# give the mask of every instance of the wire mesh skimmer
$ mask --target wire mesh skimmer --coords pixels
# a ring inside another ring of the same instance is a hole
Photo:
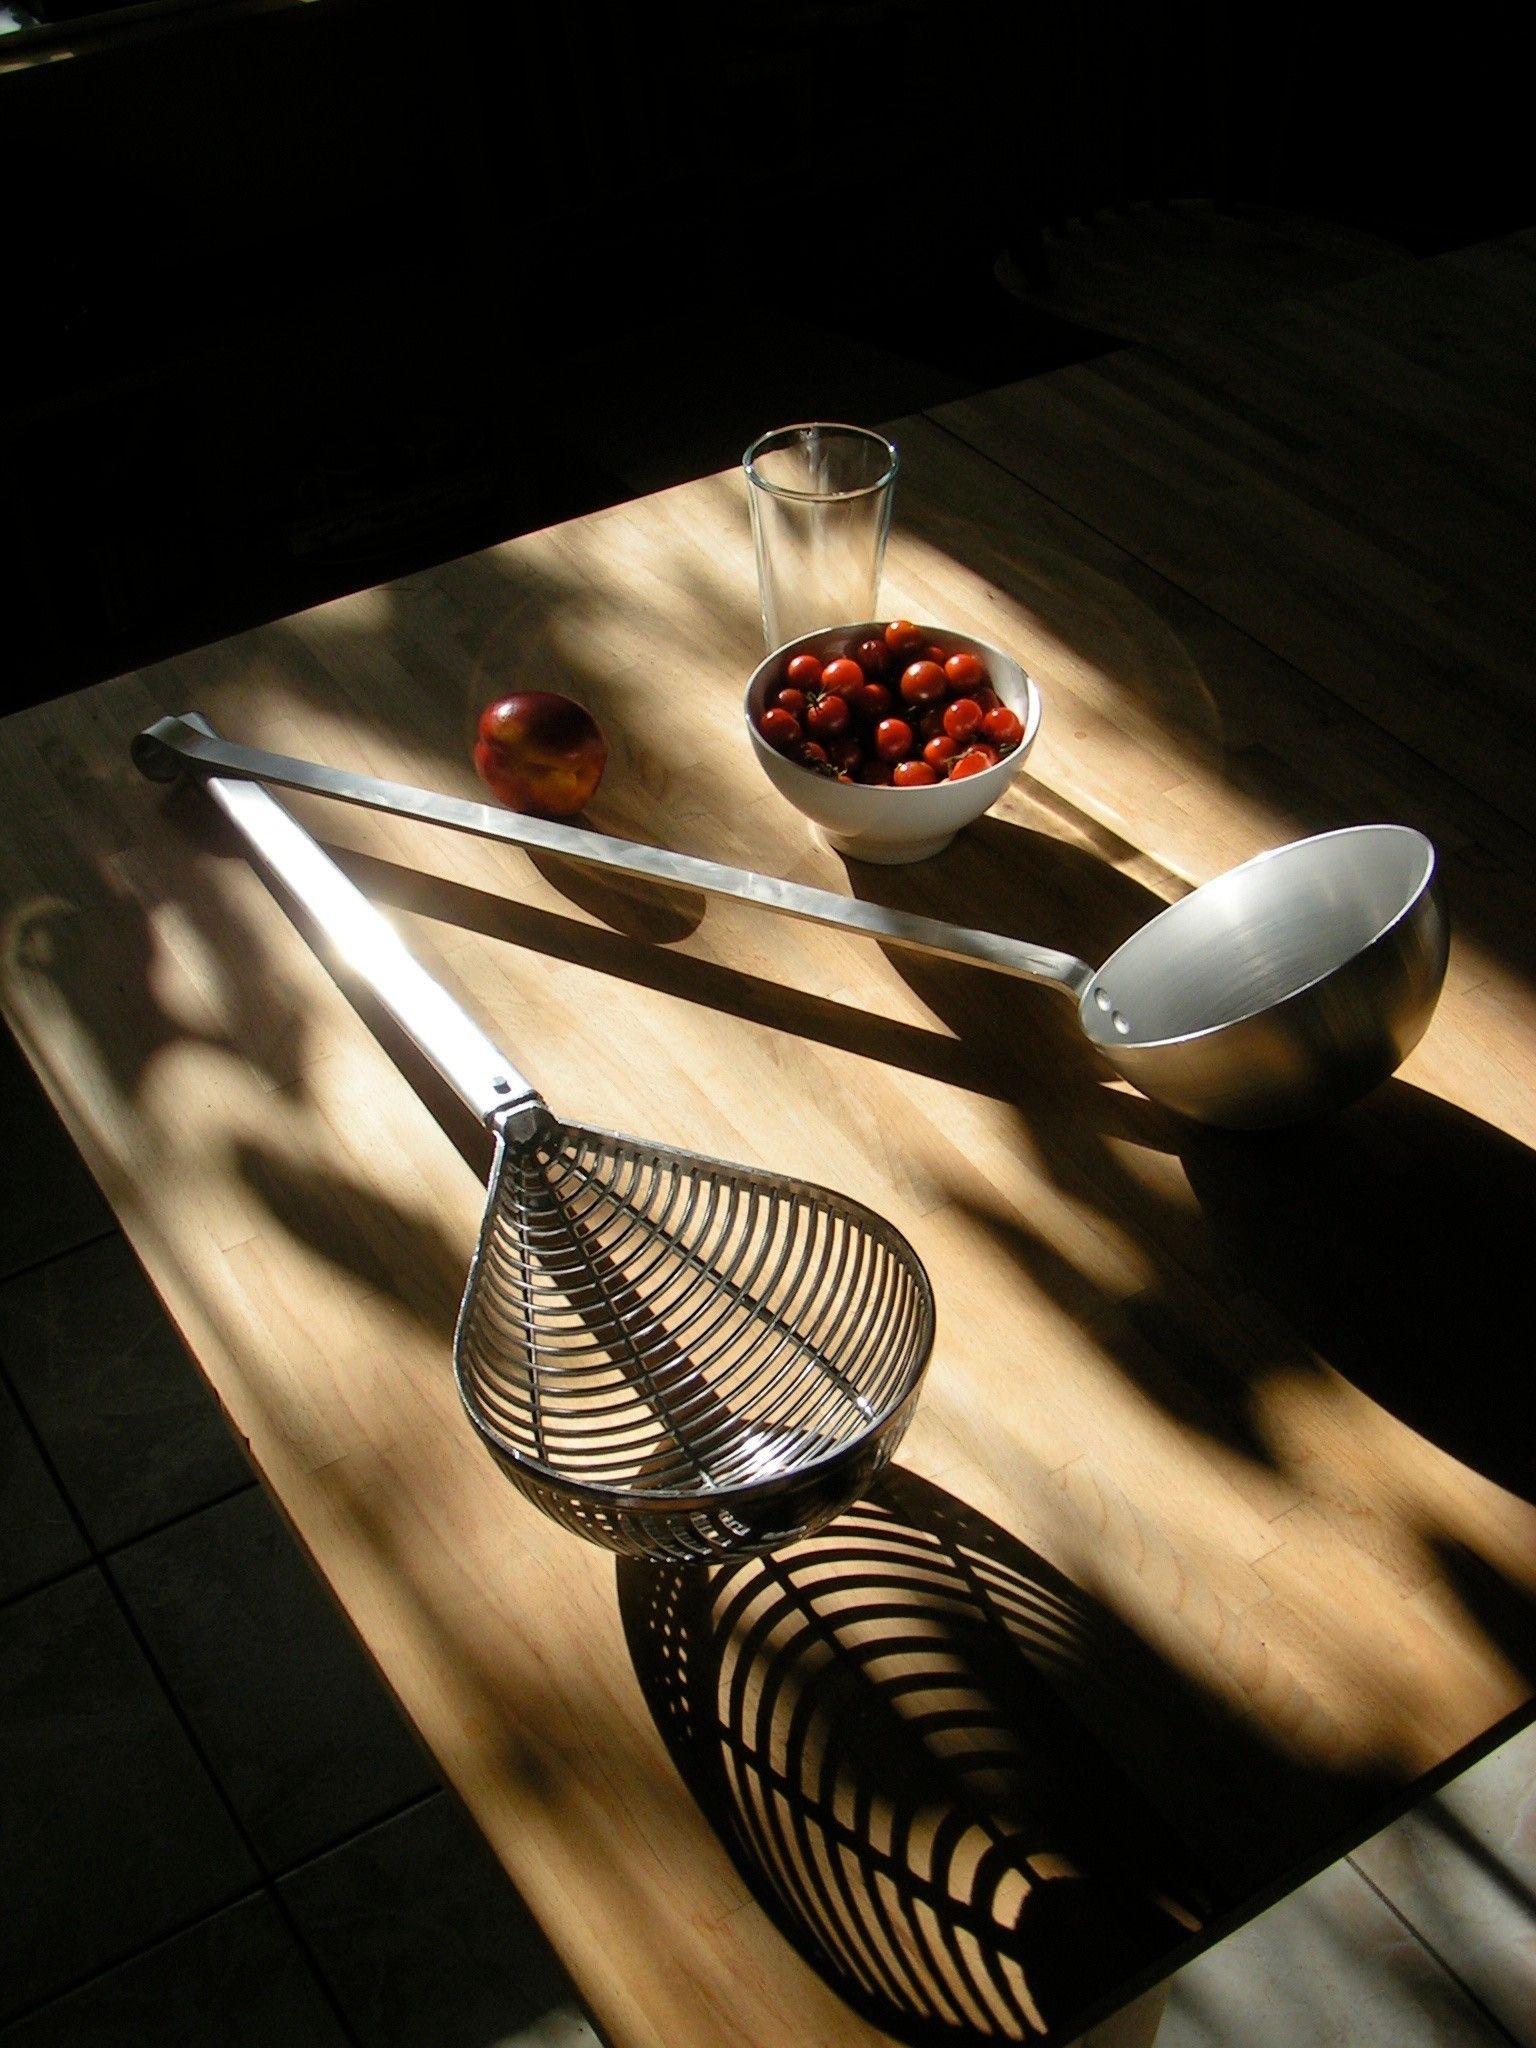
[[[816,1185],[565,1122],[411,955],[391,926],[260,784],[204,775],[205,785],[261,866],[274,876],[496,1138],[484,1220],[460,1310],[454,1348],[459,1391],[473,1425],[504,1471],[538,1507],[573,1531],[621,1553],[682,1562],[771,1549],[814,1529],[858,1496],[891,1454],[911,1417],[934,1336],[929,1278],[905,1237],[864,1206]],[[144,772],[164,776],[168,762],[151,740],[134,748]]]

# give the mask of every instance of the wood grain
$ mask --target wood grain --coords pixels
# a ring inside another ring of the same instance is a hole
[[[846,869],[766,787],[740,735],[740,684],[757,657],[751,555],[735,478],[706,479],[310,612],[0,724],[4,1009],[239,1434],[388,1680],[619,2044],[857,2044],[926,2025],[925,2038],[1069,2038],[1344,1847],[1529,1702],[1536,1659],[1536,1512],[1519,1354],[1498,1334],[1524,1305],[1523,1227],[1536,1189],[1531,854],[1505,763],[1481,778],[1411,705],[1396,713],[1302,652],[1325,645],[1336,572],[1291,587],[1292,639],[1274,652],[1203,604],[1240,541],[1185,589],[937,426],[909,421],[885,603],[1004,643],[1040,678],[1047,718],[1025,778],[940,860],[911,871]],[[638,1585],[520,1502],[475,1444],[448,1371],[452,1321],[480,1210],[483,1140],[339,991],[196,796],[141,783],[126,760],[130,734],[159,710],[198,709],[232,736],[470,795],[465,739],[477,703],[516,682],[568,687],[598,713],[613,746],[595,825],[1102,955],[1158,905],[1269,842],[1374,814],[1425,824],[1446,849],[1458,931],[1444,1003],[1424,1045],[1373,1101],[1318,1131],[1255,1143],[1185,1130],[1098,1069],[1053,996],[728,906],[629,890],[424,828],[291,800],[443,979],[568,1113],[826,1181],[890,1215],[930,1264],[941,1330],[926,1397],[890,1489],[808,1558],[790,1552],[761,1583],[785,1621],[749,1660],[685,1587],[696,1656],[746,1676],[733,1707],[643,1647],[657,1584]],[[739,1820],[782,1802],[796,1850],[778,1888]],[[791,1788],[847,1729],[845,1806],[797,1804]],[[966,416],[1014,461],[1013,398]],[[799,1735],[758,1712],[775,1692],[808,1703]],[[924,1671],[950,1703],[935,1719],[902,1688]],[[1352,633],[1358,663],[1387,601],[1374,589]],[[852,1963],[854,1903],[883,1951]],[[667,1715],[700,1698],[685,1761]],[[985,1870],[1001,1919],[966,1918]],[[915,1636],[887,1655],[893,1599]],[[964,1894],[934,1888],[938,1841]]]
[[[1403,247],[1361,230],[1272,209],[1228,211],[1200,201],[1136,204],[1119,211],[1106,209],[1045,234],[1041,250],[1044,276],[1035,284],[1018,277],[1011,285],[1021,298],[1061,318],[1129,342],[1159,342],[1266,303],[1312,293],[1407,260]]]
[[[1529,579],[1536,529],[1536,380],[1527,338],[1536,308],[1536,235],[1529,234],[1419,264],[1397,266],[1328,291],[1191,331],[941,409],[935,419],[1184,588],[1529,827],[1536,818],[1532,750]]]

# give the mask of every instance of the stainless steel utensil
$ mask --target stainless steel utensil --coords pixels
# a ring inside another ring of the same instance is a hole
[[[278,880],[496,1138],[487,1205],[456,1328],[455,1365],[462,1400],[477,1431],[510,1479],[541,1509],[577,1533],[620,1553],[679,1562],[766,1550],[808,1533],[859,1496],[893,1451],[911,1416],[933,1341],[933,1300],[925,1270],[904,1237],[862,1205],[812,1184],[565,1122],[409,953],[396,932],[293,819],[258,783],[206,775],[204,784],[260,865]]]
[[[1356,1099],[1393,1072],[1424,1034],[1438,998],[1447,963],[1449,924],[1434,845],[1413,828],[1384,824],[1342,828],[1262,853],[1159,913],[1097,969],[1073,956],[735,868],[219,740],[189,718],[165,718],[137,738],[134,754],[144,772],[167,780],[185,767],[260,780],[557,854],[588,865],[722,895],[924,953],[978,964],[1069,993],[1085,1034],[1116,1069],[1149,1096],[1194,1119],[1230,1128],[1260,1128],[1301,1121]]]

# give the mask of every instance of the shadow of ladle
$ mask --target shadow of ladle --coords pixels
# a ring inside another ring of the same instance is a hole
[[[1082,1033],[1114,1068],[1151,1098],[1199,1122],[1248,1130],[1304,1121],[1362,1096],[1395,1070],[1427,1029],[1445,976],[1450,931],[1435,848],[1420,831],[1390,823],[1347,827],[1260,854],[1164,909],[1123,943],[1099,970],[1073,955],[729,866],[221,740],[192,717],[167,717],[137,736],[133,757],[146,775],[170,781],[185,767],[290,788],[484,837],[665,885],[689,887],[929,955],[983,966],[1059,990],[1073,999]]]

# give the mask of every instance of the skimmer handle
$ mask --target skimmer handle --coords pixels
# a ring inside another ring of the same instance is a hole
[[[986,967],[1081,997],[1096,971],[1080,958],[994,933],[976,930],[751,871],[365,775],[223,741],[191,714],[161,719],[136,737],[133,755],[145,774],[171,780],[182,766],[266,782],[562,856],[585,865],[748,902],[775,913],[844,930],[908,950]]]
[[[204,763],[185,757],[198,772],[210,796],[240,834],[256,866],[277,879],[314,922],[351,972],[362,981],[464,1102],[486,1122],[504,1123],[510,1111],[541,1104],[536,1090],[410,953],[396,931],[293,817],[256,782],[213,775]],[[149,772],[136,741],[134,758]],[[177,722],[197,733],[190,719]]]

